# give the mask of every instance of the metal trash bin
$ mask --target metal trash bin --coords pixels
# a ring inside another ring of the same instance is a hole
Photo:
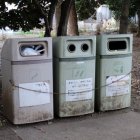
[[[55,115],[59,116],[60,117],[64,117],[82,115],[95,112],[94,111],[94,98],[95,76],[95,66],[96,44],[96,37],[94,36],[68,36],[64,37],[59,37],[53,38],[53,40],[54,66],[54,99]]]
[[[103,35],[97,36],[97,51],[96,72],[96,87],[97,89],[95,94],[96,108],[97,110],[102,111],[113,110],[125,108],[130,106],[131,100],[131,79],[132,59],[132,35],[130,34],[121,34],[113,35],[115,34],[111,35]]]
[[[52,38],[23,38],[21,39],[7,39],[3,46],[2,53],[2,76],[3,74],[2,83],[2,96],[4,108],[4,114],[12,123],[16,124],[20,124],[36,122],[48,120],[53,119],[53,88],[52,55]]]

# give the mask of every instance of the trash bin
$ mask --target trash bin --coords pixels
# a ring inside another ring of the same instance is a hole
[[[103,35],[97,36],[97,47],[96,76],[96,87],[97,89],[95,94],[96,98],[95,100],[96,102],[96,109],[100,111],[113,110],[125,108],[130,106],[131,98],[131,79],[132,59],[132,35],[130,34],[119,34],[115,35],[113,34],[111,35]]]
[[[95,66],[96,44],[96,38],[95,36],[89,37],[91,36],[68,36],[64,37],[57,37],[53,39],[54,61],[54,97],[55,115],[59,116],[60,117],[64,117],[82,115],[95,112],[94,111],[94,90],[93,90],[95,86]]]
[[[2,51],[2,76],[3,74],[2,83],[2,92],[3,96],[2,96],[4,108],[4,114],[9,120],[15,124],[20,124],[36,122],[53,119],[53,94],[52,60],[52,38],[31,38],[29,39],[25,38],[20,39],[9,39],[4,43]]]

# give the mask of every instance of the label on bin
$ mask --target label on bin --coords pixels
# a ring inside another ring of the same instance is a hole
[[[92,99],[92,95],[93,91],[92,92],[93,86],[92,78],[88,78],[86,79],[70,80],[66,80],[66,101],[74,101],[85,100]]]
[[[50,95],[49,91],[50,91],[49,83],[45,82],[38,82],[34,83],[25,83],[19,84],[19,95],[20,107],[32,106],[41,105],[48,103],[50,103]]]
[[[130,83],[130,79],[129,75],[125,76],[126,75],[121,75],[119,76],[107,76],[106,79],[106,86],[107,84],[106,89],[106,96],[115,96],[120,95],[129,94],[130,90],[129,86],[130,87],[129,81]]]

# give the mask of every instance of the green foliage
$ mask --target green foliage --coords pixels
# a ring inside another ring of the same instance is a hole
[[[15,30],[23,29],[21,30],[25,31],[28,31],[34,28],[41,28],[45,25],[39,24],[41,23],[41,19],[45,19],[46,17],[42,14],[41,10],[38,5],[34,0],[2,0],[4,1],[0,1],[0,28],[5,28],[7,25],[10,29]],[[9,3],[10,4],[15,4],[17,7],[17,9],[11,9],[9,12],[7,9],[5,2]]]
[[[7,26],[14,30],[19,30],[17,29],[22,28],[23,31],[29,31],[31,29],[36,28],[34,27],[38,28],[42,28],[42,26],[40,24],[40,20],[38,20],[42,17],[38,10],[37,9],[33,7],[28,6],[27,8],[14,9],[9,11],[8,16]],[[15,18],[12,18],[13,17]]]
[[[0,5],[0,29],[7,27],[5,26],[6,22],[6,20],[5,20],[7,16],[6,10],[7,12],[7,6],[6,8],[4,0],[1,0]]]
[[[94,1],[96,0],[76,0],[76,7],[79,20],[87,19],[88,18],[94,14],[95,12],[95,7],[97,6],[97,2]]]
[[[114,10],[114,12],[116,19],[119,19],[121,14],[122,2],[124,0],[105,0],[105,3],[109,5],[109,7],[113,12]],[[136,13],[139,8],[140,10],[140,0],[130,0],[130,6],[129,13],[130,17],[134,16]]]
[[[130,3],[130,15],[133,15],[131,16],[135,15],[135,14],[139,9],[140,11],[140,0],[131,0]]]
[[[122,0],[105,0],[106,4],[108,4],[110,9],[112,10],[117,20],[118,19],[119,19],[121,14],[122,2]]]

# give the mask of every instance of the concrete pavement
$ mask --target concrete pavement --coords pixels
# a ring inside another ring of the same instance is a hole
[[[140,113],[132,111],[128,110],[130,111],[119,111],[103,113],[99,114],[95,114],[92,116],[79,117],[60,119],[54,120],[50,125],[46,122],[31,124],[17,126],[9,124],[6,126],[1,128],[0,131],[0,140],[140,140]]]

